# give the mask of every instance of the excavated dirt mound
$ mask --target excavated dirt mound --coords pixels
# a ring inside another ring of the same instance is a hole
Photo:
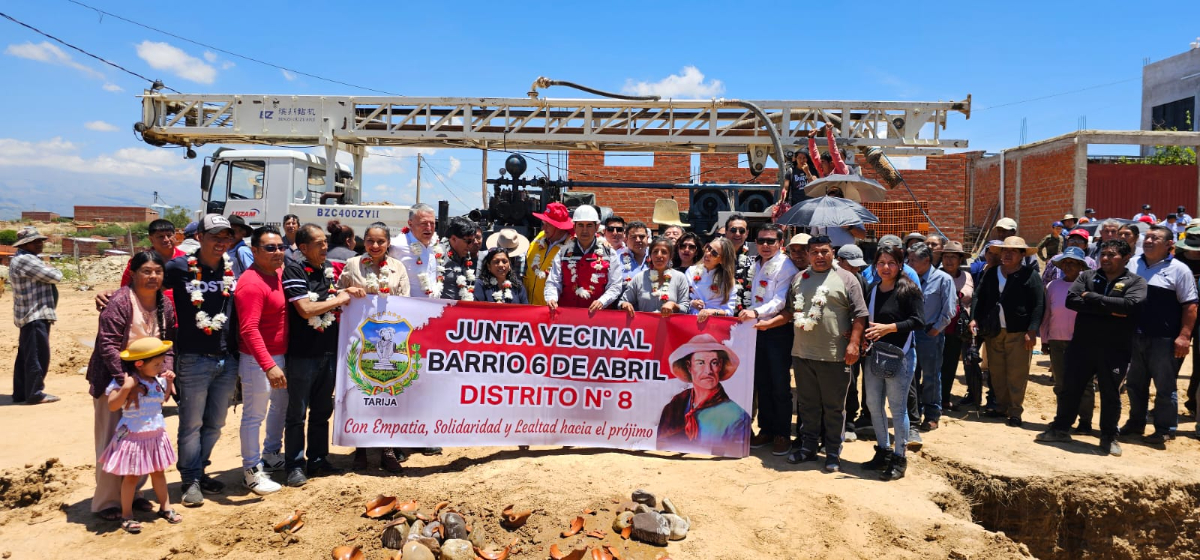
[[[1157,478],[1123,479],[1096,475],[1037,477],[1014,477],[989,474],[961,462],[931,457],[932,462],[962,495],[960,500],[953,495],[942,497],[943,509],[958,515],[965,513],[988,530],[1000,532],[1025,545],[1038,558],[1063,560],[1081,558],[1114,559],[1153,558],[1199,559],[1200,551],[1196,547],[1200,540],[1200,483],[1182,483]]]
[[[36,465],[27,465],[23,468],[12,468],[0,472],[0,526],[17,517],[39,518],[51,511],[55,511],[61,508],[63,504],[62,499],[73,489],[81,485],[76,480],[79,469],[68,469],[55,457]]]

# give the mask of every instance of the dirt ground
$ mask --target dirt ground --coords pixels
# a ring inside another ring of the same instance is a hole
[[[370,559],[390,557],[378,539],[384,523],[362,517],[363,502],[381,493],[418,501],[426,512],[442,499],[452,502],[496,545],[518,540],[512,559],[547,559],[549,545],[599,544],[597,538],[557,536],[585,508],[586,530],[605,529],[624,558],[729,559],[803,557],[864,558],[1197,558],[1200,442],[1193,439],[1194,419],[1183,419],[1180,438],[1159,449],[1129,441],[1122,458],[1099,456],[1094,437],[1076,437],[1076,443],[1050,446],[1032,442],[1052,417],[1054,400],[1044,357],[1039,357],[1029,391],[1025,427],[1018,430],[968,412],[949,412],[941,429],[925,435],[925,450],[911,455],[908,477],[886,484],[857,466],[872,456],[871,442],[846,443],[843,474],[824,474],[816,463],[795,467],[761,449],[741,461],[662,453],[574,448],[452,448],[442,456],[410,458],[403,477],[377,471],[311,480],[307,486],[260,498],[242,488],[237,433],[241,409],[233,409],[209,471],[227,484],[227,492],[193,509],[179,508],[185,519],[181,526],[148,521],[142,535],[129,535],[90,514],[89,503],[93,486],[92,409],[83,372],[90,355],[97,314],[91,303],[94,292],[81,292],[68,285],[63,288],[59,321],[52,329],[53,366],[47,380],[48,391],[64,398],[60,403],[30,407],[11,404],[11,369],[0,366],[0,551],[4,558],[76,558],[82,551],[94,558],[327,558],[334,545],[359,544]],[[620,540],[611,534],[612,510],[637,487],[671,499],[693,522],[687,538],[661,549]],[[499,513],[508,503],[536,511],[526,526],[511,533],[499,526]],[[270,528],[298,507],[307,510],[306,526],[286,541]],[[13,362],[18,330],[6,318],[0,321],[0,364]],[[348,468],[351,449],[334,448],[333,462]],[[179,500],[178,473],[168,472],[173,500]],[[168,428],[173,434],[177,420],[168,407]],[[1180,383],[1184,385],[1191,370],[1189,360]]]

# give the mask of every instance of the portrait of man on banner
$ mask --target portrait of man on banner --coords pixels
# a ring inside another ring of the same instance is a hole
[[[658,427],[657,448],[714,455],[745,456],[749,442],[751,418],[744,409],[730,398],[721,383],[731,378],[738,369],[739,359],[736,353],[709,334],[699,334],[673,351],[669,358],[672,374],[692,386],[676,395],[663,408]]]

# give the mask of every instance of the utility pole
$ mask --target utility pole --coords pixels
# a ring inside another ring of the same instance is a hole
[[[416,198],[415,196],[416,203],[420,203],[421,201],[420,195],[421,191],[421,175],[422,157],[421,153],[417,153],[417,163],[416,186]]]
[[[481,208],[487,211],[489,202],[487,181],[488,159],[488,144],[485,140],[482,151],[481,178]]]

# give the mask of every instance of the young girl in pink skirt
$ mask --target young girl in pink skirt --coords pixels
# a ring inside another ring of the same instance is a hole
[[[180,523],[183,517],[171,508],[164,470],[176,462],[176,454],[165,432],[162,404],[173,391],[173,374],[166,371],[164,360],[173,343],[148,336],[133,342],[119,355],[128,368],[132,367],[136,374],[126,375],[123,384],[113,380],[106,389],[110,411],[124,410],[113,438],[101,457],[101,468],[106,472],[123,477],[121,490],[122,528],[129,533],[140,533],[142,526],[133,516],[133,501],[138,479],[149,474],[160,507],[157,516],[172,524]]]

